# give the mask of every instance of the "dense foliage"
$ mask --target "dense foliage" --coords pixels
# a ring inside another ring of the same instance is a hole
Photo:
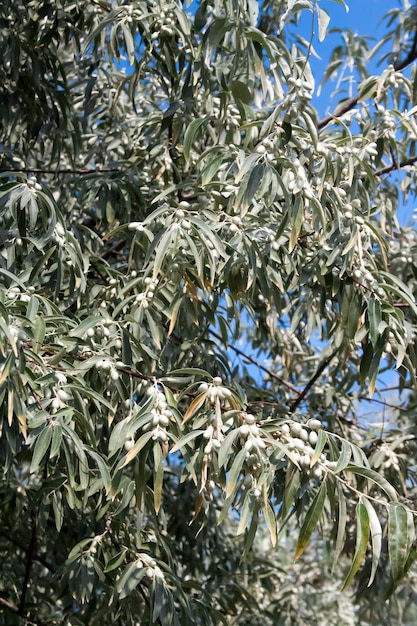
[[[415,389],[417,312],[417,234],[411,223],[401,227],[396,214],[403,195],[416,193],[417,132],[416,7],[407,3],[387,16],[387,37],[370,52],[367,39],[346,32],[332,56],[323,80],[338,78],[333,113],[321,120],[313,101],[317,88],[310,65],[314,41],[301,36],[300,19],[310,18],[320,40],[325,38],[333,3],[314,0],[203,0],[187,6],[172,0],[2,0],[0,7],[0,462],[0,624],[134,625],[239,624],[410,624],[416,621],[414,556],[416,501]],[[367,399],[374,415],[371,420],[360,416],[360,400]],[[380,74],[369,74],[369,60],[381,54]]]

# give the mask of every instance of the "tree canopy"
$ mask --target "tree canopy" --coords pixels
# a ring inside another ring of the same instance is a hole
[[[314,31],[324,40],[335,0],[202,0],[188,5],[174,0],[3,0],[0,4],[0,586],[0,624],[71,625],[305,624],[415,624],[416,413],[417,237],[414,226],[397,219],[400,203],[415,196],[417,181],[417,6],[407,1],[386,16],[386,36],[371,49],[367,37],[343,31],[322,78],[313,75]],[[325,117],[320,116],[315,103],[320,79],[338,84]],[[360,412],[363,399],[375,414],[372,423]],[[299,25],[306,15],[312,20],[310,39]],[[370,74],[370,60],[380,59],[380,73]]]

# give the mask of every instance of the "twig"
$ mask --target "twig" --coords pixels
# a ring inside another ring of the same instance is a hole
[[[36,618],[31,616],[29,613],[21,614],[18,607],[13,603],[6,599],[0,596],[0,605],[5,607],[11,612],[23,619],[26,623],[33,624],[36,626],[47,626],[46,623]]]
[[[298,397],[290,404],[289,408],[290,412],[294,412],[298,407],[306,396],[309,391],[326,368],[337,354],[340,349],[337,349],[329,355],[319,366],[315,373],[309,381],[301,392],[298,392]]]
[[[403,160],[398,163],[393,163],[380,169],[375,172],[374,176],[381,176],[389,173],[394,170],[399,170],[404,167],[411,165],[417,162],[417,155],[413,156]]]
[[[404,410],[404,405],[396,405],[374,398],[373,398],[366,396],[360,395],[357,397],[361,400],[365,400],[364,401],[377,403],[382,405],[386,407],[398,410]]]
[[[414,34],[414,38],[412,46],[407,56],[401,61],[398,58],[394,63],[394,71],[400,71],[406,67],[412,62],[417,59],[417,29]]]
[[[90,174],[113,173],[124,173],[124,170],[117,168],[104,168],[94,169],[90,168],[74,169],[64,169],[42,168],[36,168],[26,167],[20,168],[0,167],[0,173],[5,173],[10,172],[11,174],[16,173],[50,174],[57,175],[86,175]]]
[[[325,127],[329,123],[335,119],[340,117],[347,112],[353,109],[358,104],[360,95],[358,94],[354,97],[350,98],[346,100],[342,103],[335,109],[334,113],[328,115],[324,118],[318,122],[318,128],[319,130]]]
[[[302,392],[298,391],[297,389],[287,382],[282,378],[264,366],[251,356],[246,353],[235,346],[227,342],[227,346],[231,349],[237,354],[241,356],[254,365],[266,373],[286,387],[294,393],[300,396]],[[210,334],[221,341],[223,341],[223,339],[218,333],[211,329],[209,329]]]
[[[37,530],[36,521],[33,516],[32,522],[32,526],[31,535],[29,543],[27,550],[27,557],[24,577],[20,599],[18,610],[18,615],[23,616],[24,614],[24,610],[29,581],[31,570],[32,564],[34,559],[34,555],[36,543],[36,534]]]
[[[24,545],[13,537],[7,534],[4,530],[0,529],[0,535],[23,552],[27,554],[28,547]],[[33,560],[39,563],[53,574],[54,569],[50,563],[43,557],[39,555],[34,555]]]
[[[345,113],[355,108],[358,103],[360,98],[360,94],[357,95],[344,101],[339,105],[337,107],[333,113],[326,116],[318,122],[318,129],[320,130],[335,119],[340,117]],[[412,46],[407,56],[401,61],[397,60],[394,64],[394,71],[401,71],[415,60],[417,59],[417,32],[416,30]]]

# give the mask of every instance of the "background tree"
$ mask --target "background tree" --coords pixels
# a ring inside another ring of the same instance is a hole
[[[416,189],[416,6],[408,4],[389,15],[380,75],[368,75],[368,41],[345,33],[326,70],[325,80],[355,64],[359,92],[341,99],[332,114],[321,120],[311,100],[316,88],[309,61],[314,48],[300,36],[299,18],[307,13],[322,40],[330,20],[320,1],[214,0],[185,6],[178,2],[81,0],[3,0],[0,6],[0,211],[0,395],[1,399],[0,624],[304,624],[415,623],[415,435],[416,231],[399,225],[396,215],[401,191],[412,195]],[[357,414],[361,397],[384,409],[384,422],[374,431]],[[399,397],[394,401],[385,394],[394,384]]]

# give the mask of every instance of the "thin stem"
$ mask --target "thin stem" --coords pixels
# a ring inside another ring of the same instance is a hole
[[[305,386],[301,392],[298,392],[298,397],[291,403],[289,408],[290,412],[294,412],[298,407],[306,396],[317,380],[321,375],[325,369],[330,363],[337,354],[340,349],[337,349],[329,355],[319,366],[315,373]]]
[[[373,398],[362,395],[358,396],[360,400],[364,400],[364,401],[377,403],[382,405],[386,407],[398,410],[404,410],[404,405],[397,405],[391,404],[387,402]]]
[[[90,168],[72,169],[62,169],[26,167],[20,168],[0,167],[0,173],[5,173],[10,172],[11,174],[18,173],[46,174],[61,175],[86,175],[90,174],[113,173],[121,173],[125,171],[120,168],[106,168],[94,169]]]
[[[261,370],[268,374],[287,388],[294,393],[300,396],[302,392],[299,391],[293,386],[287,382],[282,378],[266,367],[264,366],[251,356],[246,353],[235,346],[227,342],[227,346],[231,349],[237,354],[241,356],[246,360],[256,366]],[[211,329],[209,329],[210,334],[221,341],[223,341],[223,339],[218,333]]]
[[[406,67],[415,60],[417,59],[417,29],[414,34],[414,38],[412,46],[407,56],[401,61],[397,59],[394,64],[394,71],[400,71]]]
[[[394,170],[399,170],[407,166],[412,165],[417,162],[417,155],[413,156],[403,160],[398,163],[393,162],[391,165],[386,166],[375,172],[375,176],[381,176],[389,173]]]
[[[46,623],[32,616],[28,613],[21,614],[18,607],[13,603],[6,599],[0,596],[0,605],[4,607],[17,616],[24,620],[28,624],[33,624],[36,626],[47,626]]]
[[[344,101],[338,105],[333,113],[328,115],[318,122],[318,129],[320,130],[326,126],[329,123],[340,117],[347,112],[355,108],[359,101],[359,93],[357,95]]]
[[[20,598],[19,606],[18,610],[18,614],[22,616],[24,615],[24,610],[26,598],[29,582],[32,565],[34,559],[34,555],[36,543],[36,534],[37,530],[35,518],[33,516],[32,522],[32,526],[31,535],[29,543],[27,550],[27,557],[24,578]]]

